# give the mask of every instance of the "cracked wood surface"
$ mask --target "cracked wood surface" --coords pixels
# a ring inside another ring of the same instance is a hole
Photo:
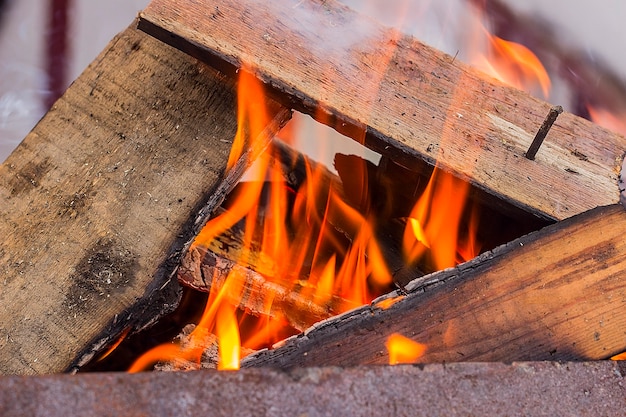
[[[233,185],[246,164],[243,160],[225,177],[226,162],[237,126],[235,82],[205,65],[136,29],[135,25],[118,35],[62,96],[0,168],[0,233],[4,239],[0,252],[0,374],[27,374],[64,372],[81,353],[83,359],[103,345],[127,326],[139,326],[170,309],[178,300],[178,287],[172,275],[183,253],[207,217]],[[270,134],[289,116],[289,110],[270,102],[274,121],[265,133]]]
[[[368,130],[367,145],[411,167],[417,157],[441,167],[471,181],[474,185],[541,217],[560,220],[599,206],[613,204],[619,201],[617,178],[626,148],[625,138],[569,113],[562,113],[549,133],[533,162],[523,157],[552,105],[492,79],[447,55],[351,11],[335,1],[289,0],[262,2],[251,0],[220,0],[212,2],[153,0],[140,15],[139,28],[223,70],[234,70],[244,65],[252,67],[256,75],[293,107],[317,114],[328,113],[331,125],[336,119]]]

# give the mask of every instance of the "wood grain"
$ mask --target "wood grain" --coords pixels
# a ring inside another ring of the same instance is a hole
[[[443,168],[469,180],[479,188],[544,218],[560,220],[601,205],[615,204],[619,199],[617,177],[626,147],[625,138],[568,113],[561,114],[533,162],[523,157],[552,105],[505,85],[414,39],[384,27],[330,0],[284,0],[261,3],[250,0],[221,0],[212,2],[153,0],[140,15],[139,28],[223,70],[234,70],[244,64],[253,67],[256,75],[293,107],[319,115],[346,130],[352,125],[367,131],[366,145],[408,166],[416,165],[415,157],[432,164],[436,161]]]
[[[336,295],[328,295],[328,299],[317,300],[311,295],[303,295],[302,291],[306,284],[306,281],[292,282],[274,277],[269,278],[252,269],[220,256],[201,246],[194,246],[187,252],[177,272],[177,278],[180,284],[202,292],[220,292],[227,283],[231,291],[224,291],[225,296],[232,305],[255,316],[263,315],[268,317],[285,319],[291,327],[299,331],[303,331],[318,322],[339,314],[341,307],[349,306],[353,308],[357,304],[341,298]]]
[[[0,374],[52,373],[66,370],[77,359],[78,364],[126,327],[140,327],[175,305],[180,294],[172,275],[184,252],[212,209],[223,199],[245,167],[245,159],[225,176],[226,162],[237,126],[235,83],[213,69],[135,29],[136,24],[115,38],[52,108],[0,168],[0,234],[5,238],[0,249]],[[269,103],[274,120],[265,134],[272,134],[290,113],[275,103]]]
[[[372,363],[387,363],[388,359],[385,343],[390,334],[399,333],[427,346],[426,354],[419,360],[424,363],[469,361],[590,360],[606,359],[626,349],[626,256],[626,210],[618,204],[598,208],[550,226],[500,247],[456,268],[442,271],[414,281],[407,287],[409,294],[390,301],[399,294],[390,294],[366,306],[317,324],[304,333],[289,339],[276,349],[262,351],[243,360],[242,367],[267,366],[285,368],[304,366],[349,366]]]

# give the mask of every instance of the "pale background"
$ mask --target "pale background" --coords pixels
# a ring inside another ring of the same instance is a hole
[[[5,0],[4,12],[0,24],[0,161],[4,160],[46,111],[43,104],[45,72],[43,62],[44,29],[48,0]],[[564,44],[580,49],[612,68],[617,73],[625,77],[626,60],[623,21],[626,16],[626,2],[619,0],[577,1],[555,0],[529,0],[521,1],[507,0],[508,5],[521,13],[541,15],[542,19],[552,22]],[[387,25],[396,25],[427,43],[452,55],[458,52],[460,59],[464,57],[464,43],[480,21],[469,9],[463,0],[412,0],[408,2],[381,0],[343,0],[349,5],[373,16]],[[104,47],[111,38],[130,24],[138,12],[147,4],[149,0],[74,0],[71,17],[71,51],[70,80],[76,78]],[[398,9],[403,11],[402,20],[398,16]]]

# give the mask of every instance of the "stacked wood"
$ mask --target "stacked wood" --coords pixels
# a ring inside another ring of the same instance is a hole
[[[543,219],[561,220],[606,205],[516,241],[462,266],[413,281],[407,296],[392,294],[380,302],[318,325],[278,349],[249,358],[247,365],[343,364],[385,362],[384,339],[393,331],[429,345],[424,361],[599,358],[623,351],[624,221],[616,182],[626,143],[624,138],[567,113],[560,116],[533,162],[523,156],[551,106],[504,85],[411,38],[382,27],[331,0],[257,2],[236,0],[210,2],[154,0],[140,16],[139,28],[218,68],[222,73],[131,28],[116,38],[63,96],[0,168],[0,229],[7,242],[0,250],[2,272],[0,350],[0,373],[47,373],[78,368],[125,329],[143,328],[176,305],[179,295],[174,278],[176,266],[213,209],[222,201],[258,149],[251,149],[229,173],[224,170],[236,128],[234,73],[245,63],[282,104],[315,114],[401,165],[412,168],[434,164],[472,183],[476,188]],[[260,137],[264,145],[289,116],[288,108],[268,98],[271,121]],[[336,41],[355,33],[346,45]]]
[[[126,328],[140,328],[175,307],[181,294],[173,274],[184,252],[210,213],[230,190],[253,155],[245,155],[229,173],[224,172],[236,128],[236,88],[234,80],[135,29],[131,27],[115,38],[0,167],[0,232],[5,239],[0,251],[0,306],[0,374],[58,373],[83,363]],[[289,117],[290,111],[268,100],[271,123],[260,139],[264,144]]]
[[[286,368],[301,366],[348,366],[371,363],[387,363],[388,359],[385,343],[390,335],[398,333],[427,346],[426,352],[419,362],[555,360],[588,360],[605,359],[626,350],[626,341],[624,337],[626,297],[626,211],[620,204],[598,208],[550,226],[511,242],[455,268],[435,273],[414,281],[407,287],[408,295],[390,293],[369,305],[321,323],[287,340],[277,349],[262,351],[245,359],[242,366],[268,366]]]
[[[415,166],[417,160],[427,161],[470,181],[476,187],[541,217],[560,220],[599,206],[613,204],[620,200],[615,186],[626,143],[624,138],[568,113],[559,116],[533,162],[524,156],[551,106],[503,84],[412,38],[381,26],[333,1],[289,0],[274,1],[262,7],[252,1],[222,0],[211,2],[153,0],[140,15],[139,28],[223,70],[235,70],[245,63],[290,106],[319,115],[321,120],[353,135],[367,130],[364,140],[367,146],[406,166]]]

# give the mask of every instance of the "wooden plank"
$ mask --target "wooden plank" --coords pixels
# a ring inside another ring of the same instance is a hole
[[[626,210],[618,204],[599,208],[547,227],[484,254],[465,264],[413,281],[408,287],[408,295],[391,294],[376,300],[372,304],[318,324],[302,334],[288,339],[277,349],[262,351],[243,360],[242,367],[267,366],[286,368],[301,366],[349,366],[372,363],[388,363],[388,356],[385,343],[390,334],[398,333],[427,346],[425,354],[418,360],[423,363],[472,361],[575,360],[605,359],[626,350],[626,258]]]
[[[237,126],[235,83],[213,69],[135,29],[135,25],[115,38],[54,106],[0,168],[0,234],[5,238],[0,250],[0,306],[0,374],[24,374],[59,372],[67,369],[76,357],[86,358],[126,327],[139,327],[175,305],[180,295],[173,274],[186,248],[208,216],[237,180],[246,163],[243,158],[225,178],[225,166]],[[263,135],[271,135],[290,113],[275,103],[269,103],[274,120]]]
[[[414,39],[383,27],[333,1],[301,0],[283,0],[260,4],[249,0],[221,0],[212,2],[153,0],[140,15],[139,28],[220,68],[233,70],[245,63],[255,68],[256,75],[298,109],[327,114],[327,120],[344,122],[368,131],[367,145],[409,166],[415,165],[415,156],[433,164],[436,159],[441,167],[469,180],[476,186],[540,216],[560,220],[601,205],[609,205],[618,202],[617,174],[626,149],[626,139],[567,112],[559,117],[533,162],[523,157],[551,106],[520,91],[509,87]]]

